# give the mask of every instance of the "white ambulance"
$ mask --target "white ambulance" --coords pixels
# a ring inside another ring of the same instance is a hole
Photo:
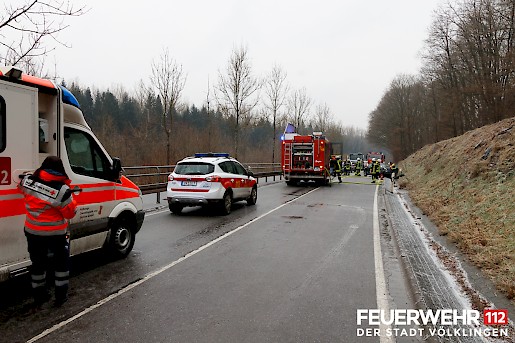
[[[62,159],[66,172],[72,181],[71,188],[76,187],[82,191],[74,193],[78,206],[77,214],[70,222],[71,254],[77,254],[106,246],[116,257],[126,257],[133,248],[136,234],[141,227],[144,219],[141,192],[135,184],[120,174],[122,167],[119,159],[110,157],[97,139],[85,120],[77,100],[68,90],[49,81],[28,75],[13,67],[0,67],[0,282],[25,269],[30,263],[23,229],[25,216],[23,197],[17,186],[20,181],[19,175],[34,172],[48,155],[56,155]]]

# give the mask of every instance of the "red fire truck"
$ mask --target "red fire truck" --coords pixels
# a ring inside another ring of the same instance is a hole
[[[282,138],[282,168],[285,180],[287,185],[294,185],[299,181],[314,181],[319,184],[329,184],[329,176],[330,141],[320,132],[315,132],[311,135],[301,135],[295,132],[291,132],[293,127],[290,123]]]

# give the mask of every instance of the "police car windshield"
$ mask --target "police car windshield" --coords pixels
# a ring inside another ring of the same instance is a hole
[[[175,168],[174,173],[181,175],[204,175],[208,174],[213,173],[214,169],[214,165],[209,163],[199,162],[183,162],[178,164]]]

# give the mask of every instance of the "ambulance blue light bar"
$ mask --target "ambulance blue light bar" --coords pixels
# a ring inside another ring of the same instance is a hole
[[[229,153],[214,153],[210,152],[208,153],[195,153],[195,155],[194,156],[198,158],[205,157],[224,157],[228,158],[230,156]]]
[[[63,103],[69,104],[74,106],[80,109],[80,106],[78,101],[72,93],[64,87],[62,86],[60,86],[60,87],[62,91],[62,99]]]

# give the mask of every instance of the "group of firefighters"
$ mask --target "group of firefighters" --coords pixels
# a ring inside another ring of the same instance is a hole
[[[330,172],[332,176],[337,176],[339,183],[342,183],[342,175],[351,175],[351,161],[348,159],[342,162],[341,156],[333,155],[330,161]],[[372,183],[376,183],[376,180],[383,179],[383,175],[381,169],[380,160],[372,157],[371,165],[369,166],[369,170],[372,177]],[[361,172],[364,168],[363,162],[359,157],[355,164],[354,176],[361,176]],[[390,163],[389,165],[392,172],[392,177],[397,168],[394,163]]]

